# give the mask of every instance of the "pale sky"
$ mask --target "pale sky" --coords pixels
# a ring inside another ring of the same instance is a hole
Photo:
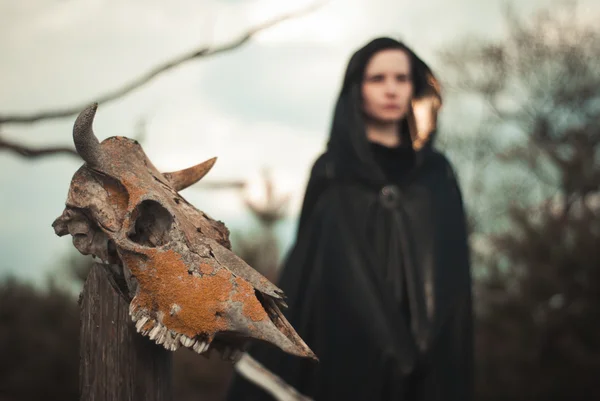
[[[309,15],[285,22],[256,36],[251,42],[232,52],[190,62],[159,77],[142,88],[117,101],[99,107],[94,127],[99,140],[115,135],[133,136],[138,121],[145,118],[147,126],[143,148],[157,167],[166,171],[184,168],[214,156],[220,158],[207,179],[255,177],[263,166],[274,167],[282,191],[293,191],[292,221],[280,230],[282,244],[287,247],[293,237],[293,225],[311,164],[325,146],[331,113],[346,62],[354,50],[375,36],[390,35],[404,40],[436,70],[442,69],[436,58],[437,51],[461,38],[502,37],[504,26],[501,12],[503,0],[433,0],[420,2],[391,0],[333,0]],[[91,101],[166,60],[206,44],[216,45],[240,36],[251,25],[304,6],[310,1],[176,0],[165,1],[119,0],[0,0],[0,112],[25,113]],[[72,246],[70,238],[55,236],[50,223],[62,212],[71,177],[80,164],[66,155],[31,161],[1,151],[0,160],[0,276],[10,273],[26,279],[38,280],[56,269],[57,262]],[[249,217],[235,192],[214,193],[191,188],[182,194],[199,208],[233,228],[245,227]],[[33,145],[71,145],[73,117],[34,125],[0,127],[3,136]],[[525,17],[538,7],[555,3],[551,0],[531,0],[515,3]],[[600,1],[580,1],[580,13],[593,19],[600,16]]]

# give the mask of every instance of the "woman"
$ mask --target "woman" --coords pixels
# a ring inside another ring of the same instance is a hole
[[[436,113],[441,103],[438,83],[425,63],[403,44],[390,38],[377,38],[358,50],[350,60],[336,107],[327,150],[314,164],[304,200],[297,240],[282,271],[279,284],[288,296],[287,318],[320,359],[317,363],[286,355],[262,343],[249,349],[250,355],[304,395],[319,400],[471,400],[472,353],[471,283],[465,220],[460,192],[450,163],[433,147]],[[230,400],[271,400],[269,395],[244,377],[235,376],[229,395]]]

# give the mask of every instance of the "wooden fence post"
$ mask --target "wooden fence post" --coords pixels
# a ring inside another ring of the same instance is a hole
[[[172,355],[169,351],[137,333],[128,311],[129,307],[128,303],[111,284],[109,274],[103,265],[94,263],[86,280],[80,302],[81,323],[80,338],[80,401],[172,401]]]

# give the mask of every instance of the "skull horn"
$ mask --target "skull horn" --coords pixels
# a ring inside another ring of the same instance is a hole
[[[173,172],[163,173],[164,177],[168,180],[173,188],[177,191],[182,190],[194,184],[204,177],[211,169],[214,165],[217,159],[216,156],[199,164],[189,168]]]
[[[93,167],[100,164],[101,151],[100,150],[100,144],[93,131],[92,127],[94,118],[98,105],[97,103],[93,103],[82,111],[78,116],[74,124],[73,131],[73,139],[77,152],[87,164]]]

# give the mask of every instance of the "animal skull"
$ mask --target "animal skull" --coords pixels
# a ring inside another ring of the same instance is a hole
[[[93,133],[92,126],[98,104],[93,104],[82,112],[75,121],[73,135],[76,149],[85,162],[72,179],[64,212],[52,223],[57,236],[72,235],[74,246],[84,255],[91,254],[101,259],[126,285],[125,291],[130,302],[129,311],[139,333],[173,351],[182,345],[202,354],[215,347],[226,359],[235,358],[248,341],[256,340],[268,342],[293,355],[317,359],[281,313],[280,307],[286,307],[283,292],[232,252],[226,227],[192,206],[178,192],[201,179],[213,166],[215,158],[188,169],[170,173],[160,173],[148,159],[138,142],[125,137],[111,137],[100,143]]]

